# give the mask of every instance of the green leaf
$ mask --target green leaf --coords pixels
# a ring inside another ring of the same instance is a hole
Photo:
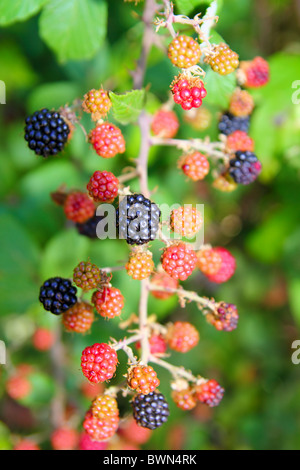
[[[57,109],[61,106],[65,104],[71,104],[76,97],[77,99],[80,95],[79,87],[74,83],[65,81],[67,82],[63,82],[45,83],[35,88],[30,95],[27,108],[29,112],[33,112],[39,109],[46,107],[50,109]]]
[[[300,324],[300,279],[296,278],[295,279],[291,279],[288,284],[288,291],[291,310],[296,321],[299,326]]]
[[[207,95],[203,102],[207,103],[226,109],[228,108],[229,100],[236,86],[236,77],[234,72],[226,76],[222,76],[212,70],[208,70],[204,81],[207,92]]]
[[[88,59],[94,56],[102,44],[106,36],[107,10],[106,3],[100,1],[96,2],[93,0],[51,0],[44,9],[40,18],[40,33],[42,38],[46,43],[56,54],[60,62],[61,61]]]
[[[115,119],[121,123],[126,124],[135,122],[143,108],[144,104],[145,96],[145,90],[135,90],[122,94],[118,95],[112,92],[109,95],[112,102],[112,106]]]
[[[1,0],[0,11],[0,24],[4,26],[8,25],[14,22],[23,21],[32,16],[35,15],[48,0]]]
[[[211,0],[176,0],[176,5],[178,9],[179,13],[187,15],[197,8],[199,6],[205,4],[209,4],[213,1]]]

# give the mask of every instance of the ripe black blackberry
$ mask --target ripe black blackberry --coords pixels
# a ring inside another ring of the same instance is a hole
[[[141,194],[134,194],[125,197],[120,203],[116,213],[116,221],[119,238],[126,239],[127,243],[131,245],[140,245],[145,244],[155,239],[159,227],[159,223],[161,212],[156,204],[152,202]]]
[[[133,408],[133,414],[134,418],[138,425],[153,430],[161,426],[165,422],[167,421],[169,414],[169,407],[162,393],[151,392],[147,395],[141,394],[137,394],[134,398],[131,403]]]
[[[238,117],[233,115],[229,112],[225,112],[220,119],[218,127],[220,132],[225,135],[229,135],[238,130],[248,133],[250,121],[250,117],[249,116],[243,117]]]
[[[77,288],[73,286],[70,280],[64,278],[58,277],[54,277],[49,279],[44,282],[40,289],[39,299],[42,304],[46,310],[51,312],[56,315],[60,314],[67,310],[77,303]]]
[[[103,216],[97,216],[96,214],[86,221],[82,223],[76,223],[76,228],[80,235],[82,235],[92,239],[98,238],[97,233],[97,226],[99,222],[103,219]]]
[[[57,111],[51,111],[46,108],[35,112],[25,120],[25,139],[28,143],[28,147],[34,151],[37,155],[41,155],[46,158],[50,155],[55,155],[62,151],[66,142],[67,142],[70,129],[67,123]]]
[[[246,185],[252,183],[257,177],[261,170],[261,164],[257,157],[253,152],[247,151],[237,151],[234,157],[230,160],[230,164],[229,173],[230,175],[236,183]]]

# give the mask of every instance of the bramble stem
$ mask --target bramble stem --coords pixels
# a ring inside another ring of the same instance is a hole
[[[202,377],[198,376],[198,377],[194,376],[191,372],[182,367],[175,366],[172,364],[157,357],[153,355],[152,354],[149,358],[149,362],[150,362],[154,363],[161,367],[166,369],[170,372],[174,379],[179,379],[177,378],[182,377],[186,379],[190,382],[197,383],[197,384],[204,383],[208,380]]]
[[[151,145],[155,145],[174,146],[182,150],[187,152],[191,150],[195,150],[202,151],[206,153],[211,157],[215,157],[218,159],[226,160],[228,158],[224,151],[224,146],[223,142],[214,142],[204,141],[201,139],[191,139],[187,140],[156,137],[151,137],[150,141]]]

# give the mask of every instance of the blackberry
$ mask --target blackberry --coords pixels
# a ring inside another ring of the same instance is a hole
[[[162,393],[151,392],[147,395],[139,394],[135,396],[131,403],[133,408],[133,414],[134,418],[138,425],[153,430],[161,426],[165,422],[167,421],[169,414],[169,407]]]
[[[152,202],[141,194],[132,194],[134,195],[127,196],[121,201],[116,211],[116,221],[119,238],[125,238],[128,244],[133,245],[143,245],[155,239],[159,227],[159,223],[161,212],[156,204]]]
[[[247,151],[238,151],[235,153],[235,157],[230,160],[230,164],[229,173],[230,175],[236,183],[246,185],[252,183],[257,177],[261,170],[261,164],[257,157],[253,152]]]
[[[98,223],[103,219],[103,216],[99,216],[95,214],[85,222],[81,223],[76,223],[76,228],[80,235],[82,235],[92,239],[99,238],[97,237],[97,233],[96,231]]]
[[[35,112],[25,120],[25,139],[28,143],[28,147],[38,155],[42,155],[43,157],[47,157],[50,155],[55,155],[62,151],[70,133],[70,128],[58,111],[51,111],[46,108],[43,109]]]
[[[49,279],[44,282],[40,289],[39,300],[44,305],[45,310],[50,311],[54,314],[58,315],[62,313],[70,308],[77,303],[77,288],[73,286],[70,280],[64,278],[58,277],[54,277]]]
[[[229,112],[224,112],[219,122],[218,128],[221,133],[227,135],[229,135],[238,130],[248,133],[250,121],[250,117],[249,116],[243,117],[238,117],[233,115]]]

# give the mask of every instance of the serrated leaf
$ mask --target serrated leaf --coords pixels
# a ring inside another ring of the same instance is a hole
[[[112,102],[112,107],[115,119],[122,124],[132,123],[136,121],[144,106],[145,94],[145,90],[134,90],[123,94],[116,94],[112,92],[109,95]]]
[[[206,102],[213,105],[223,108],[224,110],[228,108],[230,96],[231,96],[236,86],[236,77],[234,72],[226,76],[222,76],[212,70],[208,70],[204,81],[207,94],[206,98],[204,99],[204,103]]]
[[[197,8],[199,6],[205,4],[209,4],[213,1],[211,0],[176,0],[176,5],[179,12],[179,13],[187,15]]]
[[[107,4],[101,1],[96,2],[93,0],[51,0],[44,9],[40,18],[40,33],[42,38],[55,53],[60,61],[88,59],[94,56],[99,49],[105,39],[107,26]]]
[[[36,14],[49,0],[1,0],[0,5],[0,25],[5,26],[19,21],[23,21]]]

